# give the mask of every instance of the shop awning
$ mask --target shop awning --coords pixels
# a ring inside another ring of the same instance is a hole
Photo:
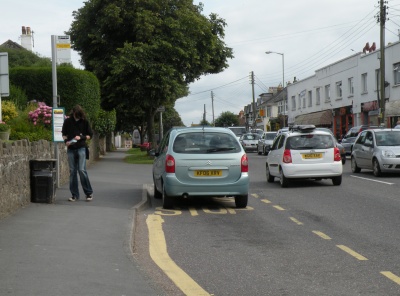
[[[316,112],[307,114],[299,115],[295,118],[295,124],[309,124],[317,126],[323,125],[327,126],[332,124],[332,119],[333,121],[332,115],[332,111],[330,110],[326,110],[324,111]]]

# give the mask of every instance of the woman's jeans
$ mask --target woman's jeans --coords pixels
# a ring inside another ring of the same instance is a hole
[[[85,147],[77,149],[68,149],[67,153],[70,172],[70,191],[73,197],[79,199],[78,177],[77,176],[79,172],[80,181],[84,192],[86,196],[91,195],[93,192],[86,169],[86,152]]]

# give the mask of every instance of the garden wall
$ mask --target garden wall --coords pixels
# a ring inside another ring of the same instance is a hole
[[[59,160],[59,176],[58,178],[60,186],[66,184],[69,180],[69,170],[67,158],[67,152],[63,143],[55,143],[42,140],[35,142],[30,142],[26,140],[22,140],[11,142],[2,142],[0,139],[0,219],[1,219],[15,212],[20,208],[30,203],[31,201],[30,176],[30,161],[40,159],[55,159],[57,148]],[[87,162],[88,167],[94,161],[99,159],[100,155],[100,147],[105,140],[100,138],[95,134],[89,145],[90,153],[90,158]]]

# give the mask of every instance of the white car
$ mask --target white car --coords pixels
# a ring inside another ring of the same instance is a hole
[[[266,166],[266,173],[267,181],[271,183],[274,182],[275,177],[279,178],[282,187],[287,187],[292,179],[313,179],[317,180],[326,179],[331,179],[334,185],[340,185],[342,181],[342,161],[339,149],[335,144],[335,138],[328,132],[316,130],[315,126],[311,125],[302,126],[302,124],[291,128],[286,132],[282,132],[275,140],[267,157]]]

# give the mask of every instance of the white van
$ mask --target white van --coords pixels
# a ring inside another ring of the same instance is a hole
[[[232,127],[228,127],[236,136],[238,140],[242,135],[247,133],[246,127],[242,126],[230,126]]]

